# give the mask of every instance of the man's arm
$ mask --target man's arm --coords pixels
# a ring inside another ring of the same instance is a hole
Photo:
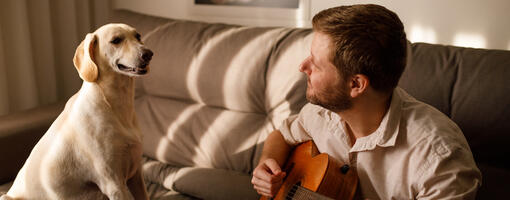
[[[291,149],[291,146],[286,143],[280,131],[276,130],[269,135],[265,141],[261,157],[257,166],[254,170],[253,173],[252,183],[259,194],[270,197],[273,197],[277,192],[283,183],[283,179],[286,174],[281,169],[285,162],[288,156]]]
[[[263,151],[261,157],[259,161],[259,165],[265,160],[271,158],[275,160],[279,165],[281,167],[284,165],[291,149],[291,146],[286,143],[280,131],[279,130],[275,130],[269,135],[264,143]]]

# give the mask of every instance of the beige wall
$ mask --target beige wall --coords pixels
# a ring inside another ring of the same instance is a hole
[[[297,11],[291,11],[286,9],[266,8],[260,8],[248,9],[241,7],[215,6],[197,6],[193,5],[194,0],[147,0],[143,1],[137,0],[113,0],[115,8],[123,8],[159,16],[214,22],[218,22],[260,26],[275,26],[310,27],[310,17],[323,9],[339,5],[348,5],[358,3],[374,3],[383,5],[396,12],[401,18],[405,25],[409,40],[416,42],[423,42],[472,47],[510,50],[510,1],[506,0],[415,0],[411,1],[405,0],[301,0],[301,9]]]
[[[415,0],[411,1],[405,0],[379,0],[375,1],[361,0],[320,0],[313,3],[311,7],[311,13],[312,15],[325,8],[343,4],[366,3],[374,2],[385,6],[398,14],[405,25],[408,39],[414,42],[424,42],[483,48],[502,49],[510,50],[510,0],[504,0]]]

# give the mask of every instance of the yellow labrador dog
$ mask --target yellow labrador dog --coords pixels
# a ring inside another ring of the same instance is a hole
[[[84,81],[80,90],[67,103],[63,111],[36,145],[19,173],[8,193],[0,198],[5,199],[106,199],[115,200],[148,199],[141,172],[142,136],[137,124],[133,105],[134,101],[134,77],[146,74],[149,70],[148,66],[153,54],[150,50],[145,48],[140,39],[140,35],[130,26],[123,24],[107,24],[94,32],[87,34],[83,42],[78,46],[73,61],[79,75]]]

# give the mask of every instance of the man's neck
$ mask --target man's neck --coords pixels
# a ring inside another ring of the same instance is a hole
[[[351,139],[352,146],[356,140],[356,139],[367,136],[371,134],[376,131],[389,108],[391,101],[391,96],[381,97],[382,96],[377,96],[369,97],[371,96],[363,98],[357,99],[353,101],[353,107],[347,110],[339,112],[338,113],[346,123],[347,132]]]

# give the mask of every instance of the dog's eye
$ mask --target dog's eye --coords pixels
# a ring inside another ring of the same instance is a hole
[[[138,33],[137,34],[136,32],[135,37],[138,41],[141,41],[141,35]]]
[[[116,38],[113,38],[113,40],[109,41],[113,44],[120,44],[118,43],[122,42],[122,38],[118,37],[114,37]]]

